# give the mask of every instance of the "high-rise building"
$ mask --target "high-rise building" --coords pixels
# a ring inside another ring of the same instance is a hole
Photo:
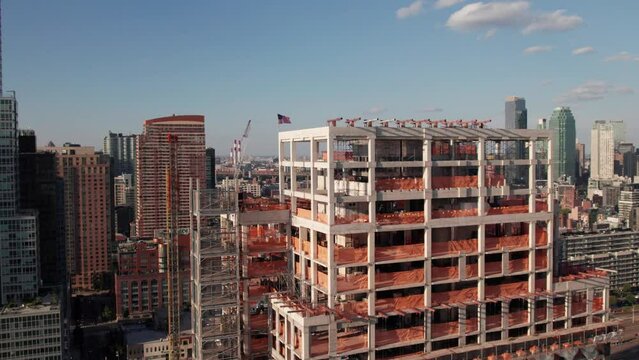
[[[66,261],[68,270],[72,275],[72,286],[74,290],[93,289],[94,278],[110,271],[109,263],[109,248],[114,242],[112,214],[112,179],[110,169],[110,156],[96,152],[93,147],[84,147],[72,144],[65,144],[60,147],[46,147],[41,149],[56,153],[57,163],[57,175],[64,179],[64,198]]]
[[[122,174],[113,178],[114,185],[114,206],[128,206],[133,207],[135,200],[135,193],[131,174]]]
[[[553,112],[549,122],[548,128],[554,132],[555,139],[555,143],[552,147],[553,151],[553,180],[563,176],[569,177],[574,180],[576,173],[575,169],[576,159],[576,151],[575,147],[576,141],[576,136],[575,119],[569,107],[558,107]]]
[[[19,137],[19,144],[20,152],[19,156],[20,202],[22,208],[34,209],[38,211],[38,229],[39,239],[38,244],[41,281],[43,287],[59,287],[65,284],[67,273],[66,269],[64,227],[64,187],[62,179],[57,176],[56,155],[50,152],[37,151],[34,131],[21,131]]]
[[[216,176],[215,169],[216,165],[215,152],[215,148],[206,148],[206,170],[205,168],[206,176],[206,187],[209,189],[213,189],[216,185]]]
[[[629,223],[633,214],[633,209],[639,208],[639,184],[630,184],[622,187],[620,193],[618,204],[619,210],[619,218]]]
[[[528,127],[527,122],[527,112],[525,99],[521,97],[510,96],[506,98],[505,107],[505,123],[507,129],[525,129]],[[509,166],[506,170],[506,176],[510,181],[512,183],[521,183],[525,182],[526,172],[524,168],[519,166]],[[525,144],[518,143],[516,144],[509,144],[505,150],[509,159],[521,159],[525,158],[526,152]]]
[[[5,359],[23,360],[40,359],[47,359],[51,360],[63,358],[62,339],[63,338],[61,308],[58,303],[50,303],[47,299],[46,303],[34,305],[26,305],[18,307],[5,307],[0,312],[0,358]]]
[[[169,163],[169,143],[167,138],[168,134],[177,136],[178,147],[177,155],[179,190],[179,205],[178,224],[180,228],[189,228],[189,179],[205,184],[205,145],[204,116],[198,115],[176,115],[144,121],[144,133],[138,137],[136,168],[137,177],[136,186],[136,230],[138,238],[147,239],[153,238],[155,230],[166,229],[166,173]]]
[[[585,163],[586,159],[585,152],[585,145],[584,143],[580,143],[578,139],[577,138],[576,146],[577,166],[576,164],[577,176],[579,177],[583,176],[585,168]]]
[[[594,122],[591,132],[591,150],[590,177],[593,179],[597,179],[601,180],[612,179],[614,175],[614,157],[615,153],[614,140],[614,129],[611,123],[602,120]]]
[[[10,302],[19,302],[26,298],[34,298],[38,293],[39,284],[38,237],[37,218],[35,212],[19,209],[19,174],[17,102],[15,96],[0,94],[0,149],[0,250],[0,300],[0,304],[6,304]]]
[[[611,120],[607,122],[611,125],[611,126],[613,130],[613,134],[614,142],[615,149],[617,149],[620,144],[624,142],[625,142],[626,136],[626,129],[623,120]]]
[[[623,143],[623,142],[618,145],[618,151],[621,157],[622,169],[621,175],[627,177],[631,178],[635,176],[636,170],[636,159],[635,148],[632,143]]]
[[[132,174],[133,178],[133,182],[135,182],[135,167],[136,149],[137,135],[124,135],[121,133],[114,133],[110,132],[104,138],[103,148],[105,153],[113,158],[112,172],[114,177],[123,174]]]

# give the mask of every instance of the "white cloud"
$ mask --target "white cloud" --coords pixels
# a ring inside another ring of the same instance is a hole
[[[536,46],[532,46],[527,48],[523,50],[523,53],[527,55],[540,53],[549,52],[553,49],[551,46],[542,45],[538,45]]]
[[[387,111],[387,108],[380,106],[374,106],[364,112],[367,115],[378,115],[383,113]]]
[[[452,14],[449,18],[446,25],[451,28],[457,30],[471,30],[502,27],[513,27],[517,26],[523,17],[527,16],[529,9],[529,3],[525,1],[517,1],[509,3],[501,2],[490,2],[486,3],[480,2],[469,4]]]
[[[533,17],[531,22],[521,31],[525,34],[527,34],[538,31],[564,31],[573,29],[579,26],[583,23],[583,19],[579,16],[575,15],[564,15],[566,10],[557,10],[550,13],[543,13]]]
[[[553,80],[547,79],[543,80],[542,80],[540,84],[542,86],[548,86],[553,84]]]
[[[558,103],[571,103],[593,101],[603,99],[609,95],[620,94],[633,94],[635,89],[625,86],[618,86],[612,85],[604,81],[588,81],[580,85],[559,96],[554,100]]]
[[[434,8],[439,9],[451,7],[455,5],[464,1],[465,0],[438,0],[433,4]]]
[[[575,55],[583,55],[595,52],[595,50],[594,48],[590,46],[586,46],[586,47],[577,48],[572,51],[572,54]]]
[[[428,107],[423,109],[423,112],[430,113],[438,113],[443,111],[443,109],[439,107]]]
[[[604,61],[607,62],[620,62],[635,61],[639,61],[639,56],[630,54],[630,53],[626,51],[623,51],[619,53],[605,58]]]
[[[399,19],[404,19],[409,17],[418,15],[422,11],[423,7],[423,0],[416,0],[408,6],[406,7],[399,8],[396,12],[396,17]]]
[[[576,15],[566,15],[564,10],[558,10],[551,12],[533,12],[530,8],[530,2],[519,0],[518,1],[506,2],[497,1],[487,2],[477,2],[466,5],[451,15],[447,21],[446,25],[453,30],[463,31],[467,31],[504,28],[521,28],[522,33],[527,34],[539,31],[564,31],[572,29],[582,24],[584,19]]]
[[[481,39],[489,39],[493,37],[494,37],[497,32],[497,29],[493,28],[488,30],[481,36]]]

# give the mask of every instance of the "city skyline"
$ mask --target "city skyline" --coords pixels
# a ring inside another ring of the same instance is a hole
[[[204,114],[208,119],[207,144],[225,154],[249,118],[253,120],[254,132],[265,135],[248,141],[250,154],[275,154],[276,113],[284,113],[292,118],[290,129],[324,126],[326,119],[342,116],[417,118],[493,118],[492,128],[504,127],[503,98],[512,95],[526,97],[531,122],[540,117],[548,118],[556,106],[570,105],[577,121],[577,137],[589,146],[589,129],[595,120],[625,120],[629,134],[635,134],[639,127],[630,106],[639,76],[636,70],[639,51],[629,45],[637,26],[630,17],[639,4],[627,0],[613,9],[593,0],[558,4],[550,1],[526,2],[420,1],[349,3],[332,2],[308,5],[286,2],[275,4],[194,2],[189,7],[163,2],[89,4],[78,2],[55,4],[33,1],[4,1],[5,90],[16,90],[21,101],[21,127],[37,130],[41,147],[52,139],[57,145],[69,141],[101,148],[103,135],[109,131],[141,134],[143,120],[169,114]],[[166,25],[170,21],[183,30],[177,32]],[[637,143],[636,135],[626,140]]]

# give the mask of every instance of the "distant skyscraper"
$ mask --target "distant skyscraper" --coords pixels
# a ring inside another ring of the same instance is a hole
[[[38,211],[39,259],[42,287],[58,287],[66,284],[66,277],[64,225],[64,209],[63,198],[64,185],[62,179],[57,176],[56,157],[54,153],[48,152],[36,151],[36,144],[34,131],[20,131],[19,142],[20,152],[19,156],[20,202],[22,208],[36,209]]]
[[[114,178],[114,206],[128,206],[133,207],[135,200],[134,190],[132,182],[132,174],[122,174]]]
[[[623,142],[618,145],[618,150],[621,156],[622,160],[622,176],[629,177],[634,177],[636,172],[636,161],[635,148],[632,143],[623,143]]]
[[[578,139],[575,145],[576,147],[577,164],[576,167],[577,172],[577,176],[579,177],[583,176],[584,171],[585,167],[585,163],[586,159],[585,154],[585,144],[581,143],[580,143]]]
[[[177,157],[178,163],[179,195],[179,227],[189,228],[189,179],[198,180],[203,186],[206,180],[205,175],[205,145],[204,116],[198,115],[176,115],[144,121],[144,134],[139,136],[138,141],[136,168],[137,177],[136,186],[136,232],[138,237],[148,239],[154,237],[154,230],[162,230],[166,228],[166,170],[169,164],[169,146],[167,135],[176,135],[178,142],[178,152]]]
[[[215,148],[206,148],[206,163],[205,167],[206,177],[206,188],[210,189],[215,188],[216,183],[215,166]]]
[[[612,179],[614,174],[614,129],[612,124],[608,122],[600,120],[595,122],[591,131],[591,161],[590,178],[599,180]]]
[[[505,123],[507,129],[527,129],[527,111],[525,101],[525,99],[520,97],[511,96],[506,98],[505,107]],[[519,182],[526,182],[526,169],[520,166],[507,166],[506,171],[506,175],[510,183]],[[519,143],[512,149],[505,149],[507,153],[508,158],[513,159],[523,159],[527,158],[526,154],[526,150],[523,143]]]
[[[66,259],[68,271],[73,274],[72,279],[72,286],[73,290],[93,289],[93,278],[109,271],[109,245],[113,243],[112,200],[112,186],[109,156],[101,153],[96,153],[93,147],[82,147],[78,145],[65,144],[61,147],[47,147],[42,149],[48,151],[55,152],[57,159],[57,174],[64,179],[65,229],[66,245]]]
[[[556,179],[562,176],[566,176],[570,177],[574,180],[576,173],[575,167],[576,161],[576,138],[575,119],[569,107],[558,107],[553,112],[547,127],[555,133],[555,143],[552,147],[553,151],[553,177]]]
[[[613,130],[613,134],[614,142],[615,149],[617,149],[619,145],[623,142],[625,142],[626,134],[626,129],[623,120],[611,120],[607,122],[611,125],[611,126]]]
[[[136,149],[137,135],[124,135],[120,133],[112,133],[110,131],[104,139],[104,153],[112,157],[113,159],[113,176],[117,176],[123,174],[133,174],[133,183],[135,183],[135,165]]]

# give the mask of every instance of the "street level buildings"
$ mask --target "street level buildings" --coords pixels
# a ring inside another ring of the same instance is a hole
[[[204,116],[198,115],[178,115],[148,120],[144,121],[144,132],[138,137],[136,168],[136,230],[138,238],[147,239],[153,238],[156,230],[166,229],[166,170],[169,164],[169,144],[167,135],[177,135],[178,146],[177,155],[179,190],[179,205],[178,224],[180,228],[189,228],[189,179],[205,184],[205,147]]]

